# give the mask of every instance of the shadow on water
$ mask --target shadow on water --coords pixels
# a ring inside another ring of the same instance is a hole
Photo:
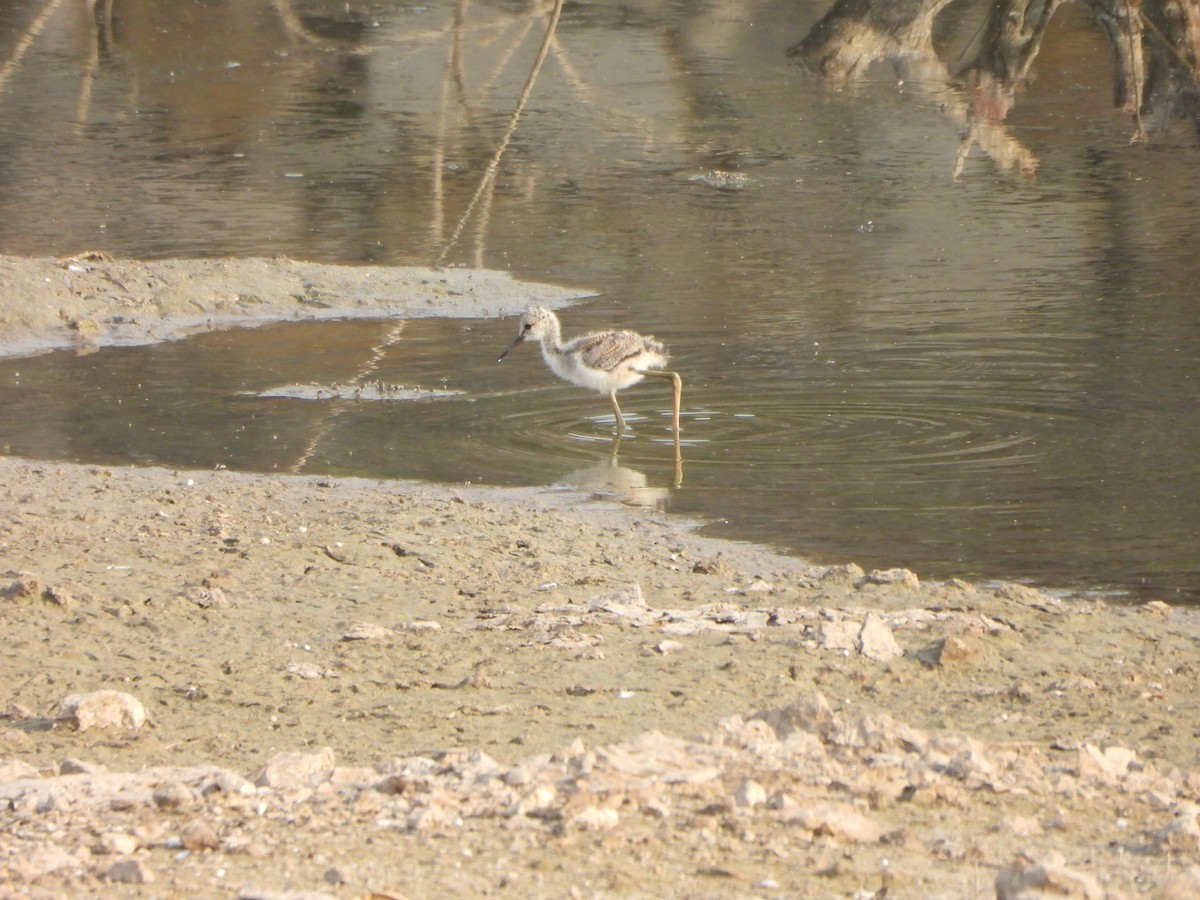
[[[63,353],[0,363],[0,447],[34,457],[577,487],[619,502],[704,516],[728,535],[765,541],[822,561],[911,567],[924,577],[1008,577],[1188,600],[1200,597],[1200,457],[1200,312],[1190,294],[1200,278],[1200,167],[1196,166],[1195,28],[1162,3],[870,2],[601,3],[566,6],[529,105],[493,178],[488,173],[546,26],[546,8],[459,2],[388,8],[319,0],[53,4],[22,0],[0,13],[0,250],[50,256],[96,246],[124,256],[285,255],[336,262],[430,263],[466,223],[450,261],[599,290],[602,298],[564,313],[567,333],[620,325],[664,337],[684,378],[683,471],[671,455],[668,394],[646,383],[622,395],[634,432],[614,449],[607,402],[554,380],[533,353],[496,367],[511,321],[289,324],[78,357]],[[361,396],[373,384],[417,388],[413,395]]]

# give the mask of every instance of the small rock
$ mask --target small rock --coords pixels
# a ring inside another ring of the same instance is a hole
[[[916,829],[909,826],[905,826],[883,834],[880,840],[883,845],[900,847],[909,850],[918,850],[924,846],[920,836]]]
[[[647,800],[639,806],[639,810],[642,814],[660,819],[665,821],[671,818],[671,806],[669,802],[663,798],[659,797]]]
[[[140,842],[136,836],[130,834],[117,832],[106,832],[101,834],[92,848],[93,853],[104,855],[129,856],[139,848]]]
[[[100,324],[94,319],[68,318],[66,323],[68,328],[79,333],[93,338],[100,332],[101,328]]]
[[[712,560],[699,560],[694,563],[691,570],[694,574],[709,575],[724,575],[728,573],[729,567],[722,561],[718,559]]]
[[[534,816],[552,809],[558,796],[555,786],[548,784],[540,784],[527,791],[507,811],[514,816]]]
[[[865,577],[864,571],[857,563],[850,563],[845,565],[829,567],[820,577],[821,583],[828,582],[832,585],[852,585],[859,584]]]
[[[186,600],[201,609],[222,610],[230,608],[232,605],[225,593],[219,586],[200,586],[188,591],[185,595]]]
[[[665,656],[684,649],[684,645],[677,641],[668,639],[650,646],[648,649],[650,653]]]
[[[21,729],[17,728],[0,728],[0,749],[7,750],[14,750],[30,748],[33,743],[28,733]]]
[[[1056,680],[1048,686],[1048,690],[1058,692],[1082,691],[1091,692],[1099,689],[1098,683],[1089,677],[1077,674],[1072,674]]]
[[[572,823],[588,831],[606,831],[616,827],[619,823],[619,814],[614,809],[592,805],[582,809],[571,818]]]
[[[1067,868],[1062,853],[1050,852],[1040,863],[1023,856],[1011,866],[1002,870],[995,879],[996,900],[1040,900],[1047,897],[1062,898],[1066,900],[1103,900],[1105,893],[1095,878],[1083,872]]]
[[[600,595],[591,599],[588,603],[588,610],[595,612],[608,612],[623,618],[640,620],[647,616],[649,610],[639,583],[635,583],[622,590]]]
[[[35,779],[41,777],[40,772],[33,766],[21,760],[11,759],[0,763],[0,784],[25,779]]]
[[[43,600],[51,604],[70,610],[78,605],[78,601],[68,590],[48,584],[44,584],[37,578],[27,575],[18,578],[0,589],[0,599],[11,600]]]
[[[190,786],[178,781],[168,781],[159,785],[154,789],[152,797],[156,807],[162,810],[177,811],[188,809],[196,806],[199,801],[198,795]]]
[[[311,787],[329,779],[335,767],[335,755],[332,748],[326,747],[316,753],[282,752],[273,757],[253,779],[255,785],[260,787],[289,788]]]
[[[195,819],[185,824],[180,830],[179,837],[184,848],[194,851],[209,850],[217,850],[220,846],[220,839],[214,828],[206,821],[199,819]]]
[[[372,787],[379,781],[379,771],[372,767],[336,767],[330,775],[330,784],[338,788],[346,788],[354,790],[360,790]]]
[[[752,809],[765,803],[767,798],[765,790],[759,783],[748,778],[740,784],[735,794],[735,805],[741,808]]]
[[[996,831],[1009,833],[1021,837],[1039,836],[1045,832],[1036,817],[1016,815],[1011,815],[1003,819],[996,827]]]
[[[57,843],[48,843],[24,850],[17,858],[8,861],[9,871],[26,880],[33,880],[46,874],[76,867],[81,863],[80,856],[69,852]]]
[[[70,722],[81,732],[93,728],[118,727],[132,729],[140,728],[146,722],[146,712],[141,702],[131,695],[111,690],[102,690],[89,693],[70,695],[61,701],[56,717],[60,721]]]
[[[801,807],[789,820],[811,831],[818,836],[828,836],[856,843],[878,843],[883,835],[883,830],[878,824],[861,813],[851,805],[843,803],[819,803],[812,806]]]
[[[464,678],[456,687],[466,687],[478,689],[486,689],[492,687],[492,682],[490,677],[485,669],[481,667],[475,670],[471,675]]]
[[[326,676],[326,670],[314,663],[298,661],[289,661],[284,668],[285,672],[299,678],[307,680],[312,680],[319,679]]]
[[[779,739],[783,740],[797,732],[806,732],[819,735],[828,730],[834,722],[834,715],[825,697],[820,692],[815,692],[781,709],[763,711],[752,716],[750,721],[761,720],[766,722],[776,733]]]
[[[414,620],[400,624],[399,630],[414,632],[422,632],[439,631],[441,627],[440,623],[434,620]]]
[[[1014,681],[1009,687],[1005,694],[1010,700],[1015,700],[1019,703],[1027,703],[1033,699],[1033,686],[1027,681]]]
[[[450,810],[443,807],[425,807],[414,810],[408,817],[407,826],[410,831],[422,834],[445,834],[458,825],[457,816]]]
[[[0,589],[0,598],[7,599],[27,599],[43,597],[47,589],[45,584],[35,577],[25,576],[11,582]]]
[[[1125,779],[1131,770],[1137,768],[1138,764],[1136,752],[1122,747],[1110,746],[1102,751],[1092,744],[1086,744],[1079,752],[1078,760],[1080,777],[1093,779],[1107,783],[1114,784]]]
[[[914,590],[920,587],[919,578],[912,571],[902,568],[893,568],[886,570],[873,570],[862,578],[862,583],[868,585],[899,585]]]
[[[100,764],[83,761],[73,758],[66,758],[59,765],[59,775],[88,774],[103,774],[108,771],[107,767]]]
[[[233,795],[249,796],[256,792],[256,788],[248,779],[227,770],[218,770],[206,779],[200,787],[200,793],[207,796],[217,792]]]
[[[115,862],[107,869],[106,876],[109,881],[121,883],[136,884],[145,884],[153,882],[155,878],[153,873],[141,860],[133,858],[126,858]]]
[[[57,605],[64,609],[72,609],[78,605],[76,597],[66,590],[56,586],[49,586],[42,592],[42,599]]]
[[[817,636],[823,650],[848,651],[856,649],[856,641],[862,626],[857,622],[849,619],[831,622],[822,622]]]
[[[974,642],[958,636],[949,636],[936,643],[934,654],[937,664],[943,666],[970,663],[978,654],[978,645]]]
[[[1035,588],[1013,583],[1005,583],[996,588],[994,594],[997,598],[1011,601],[1045,611],[1060,609],[1063,602]]]
[[[355,623],[342,636],[341,641],[355,641],[360,640],[379,641],[386,640],[395,636],[395,632],[381,625],[374,623]]]
[[[17,721],[31,719],[36,717],[33,710],[18,703],[10,703],[0,714],[0,719],[13,720]]]
[[[1053,750],[1065,752],[1075,752],[1080,750],[1082,745],[1078,739],[1071,737],[1065,737],[1052,740],[1049,746]]]
[[[856,647],[863,656],[879,662],[886,662],[903,655],[903,651],[896,641],[890,629],[881,616],[873,612],[866,615],[858,636]]]
[[[373,789],[381,794],[392,795],[399,795],[404,793],[411,787],[412,781],[403,775],[396,773],[386,775],[386,776],[373,785]]]

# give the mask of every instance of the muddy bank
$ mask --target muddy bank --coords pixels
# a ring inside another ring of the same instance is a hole
[[[55,348],[137,344],[182,337],[208,330],[280,321],[331,318],[369,318],[474,317],[514,315],[531,302],[553,307],[590,294],[583,290],[520,282],[503,272],[474,269],[327,265],[276,258],[141,261],[114,259],[103,253],[92,252],[61,259],[32,259],[0,255],[0,355],[24,355]]]
[[[866,574],[853,565],[817,567],[748,546],[703,538],[671,518],[582,503],[566,494],[308,477],[93,467],[0,458],[0,820],[0,890],[9,895],[216,896],[610,896],[923,896],[1194,896],[1200,795],[1194,748],[1200,725],[1196,679],[1197,617],[1188,609],[1060,601],[1019,585],[928,584],[903,568]],[[5,316],[24,334],[71,335],[60,313],[25,309],[4,295]],[[93,299],[76,314],[120,332],[122,311]],[[153,314],[168,334],[178,311]]]

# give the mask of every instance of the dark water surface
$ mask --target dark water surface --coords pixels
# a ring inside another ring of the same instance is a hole
[[[817,561],[909,566],[924,577],[1008,578],[1190,601],[1200,599],[1200,305],[1200,154],[1191,133],[1172,127],[1131,144],[1132,122],[1112,108],[1110,57],[1102,35],[1078,10],[1063,8],[1046,39],[1033,82],[1001,126],[985,132],[962,161],[963,99],[952,87],[883,65],[853,85],[829,86],[789,65],[784,54],[830,6],[821,2],[634,3],[570,5],[497,178],[446,260],[600,291],[599,298],[563,313],[566,332],[620,324],[667,339],[685,381],[683,472],[671,461],[666,388],[650,382],[624,395],[635,433],[613,451],[608,403],[555,381],[528,347],[496,366],[512,321],[411,321],[371,378],[462,393],[423,402],[311,401],[257,395],[279,385],[354,381],[385,329],[379,322],[291,324],[82,356],[60,353],[0,363],[0,449],[14,454],[93,461],[342,473],[511,484],[574,484],[712,519],[729,535],[777,544]],[[98,24],[82,4],[12,0],[0,13],[0,252],[53,256],[95,247],[135,258],[279,254],[336,263],[430,264],[443,248],[500,139],[545,24],[523,4],[303,2],[119,2]],[[972,31],[980,4],[963,3],[941,39]]]

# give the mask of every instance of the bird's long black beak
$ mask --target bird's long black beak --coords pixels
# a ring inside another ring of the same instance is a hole
[[[525,333],[523,330],[498,357],[497,362],[502,361],[516,346],[524,341],[525,337]]]

